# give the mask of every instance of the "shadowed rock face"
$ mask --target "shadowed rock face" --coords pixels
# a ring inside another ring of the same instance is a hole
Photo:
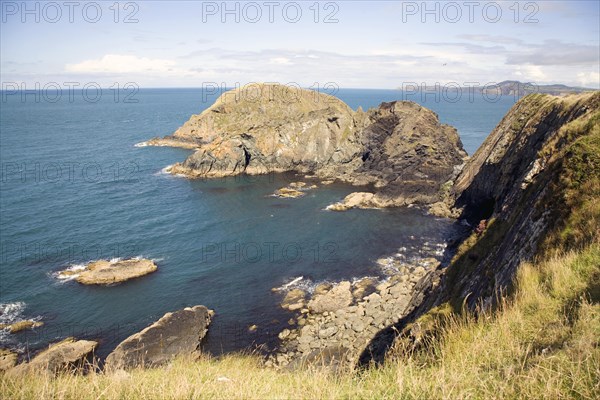
[[[456,130],[449,126],[440,124],[436,114],[412,102],[407,101],[383,103],[376,109],[355,112],[339,99],[313,91],[277,85],[255,84],[224,93],[212,106],[200,114],[193,116],[170,137],[148,141],[152,145],[177,145],[198,149],[187,160],[172,167],[170,172],[191,177],[218,177],[243,173],[262,174],[273,172],[296,171],[317,176],[322,179],[337,179],[357,185],[373,184],[377,189],[371,204],[362,206],[384,207],[416,203],[432,203],[439,200],[441,187],[456,175],[466,156]]]
[[[177,355],[191,354],[197,350],[201,341],[206,334],[213,311],[209,310],[204,306],[199,305],[168,313],[147,328],[129,337],[119,344],[109,355],[106,360],[106,369],[132,368],[138,366],[157,366],[167,362]]]
[[[438,200],[440,186],[455,176],[467,155],[464,151],[458,134],[455,128],[440,123],[435,113],[413,102],[401,101],[402,102],[382,103],[378,109],[368,111],[368,126],[360,133],[364,144],[363,162],[356,172],[371,177],[375,180],[377,186],[382,187],[373,200],[374,206],[399,205],[415,203],[432,203]]]
[[[452,191],[457,198],[455,206],[462,208],[462,217],[470,219],[475,227],[480,219],[495,218],[494,228],[483,234],[482,239],[488,239],[492,244],[483,252],[474,251],[467,256],[478,258],[472,271],[460,278],[461,297],[468,297],[469,306],[474,307],[482,297],[488,304],[494,301],[494,294],[510,288],[517,267],[521,262],[532,260],[538,253],[540,244],[548,232],[563,218],[558,211],[565,197],[560,188],[562,161],[571,155],[562,152],[578,138],[577,127],[596,121],[587,135],[597,134],[600,105],[600,92],[560,97],[545,95],[532,95],[521,100],[514,106],[493,131],[461,172]],[[453,286],[457,289],[459,282],[454,282]],[[493,240],[494,231],[498,239]]]

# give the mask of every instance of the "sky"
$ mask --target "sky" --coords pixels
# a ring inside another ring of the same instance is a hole
[[[91,82],[107,88],[132,82],[141,87],[204,87],[216,85],[228,88],[254,82],[273,82],[317,88],[332,84],[342,88],[399,88],[414,84],[476,86],[508,80],[600,88],[600,1],[594,1],[356,1],[229,1],[58,1],[50,2],[1,0],[0,79],[4,90],[17,86],[33,90],[36,85],[83,86]]]

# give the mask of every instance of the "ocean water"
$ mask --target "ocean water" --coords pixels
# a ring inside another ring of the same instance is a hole
[[[205,97],[200,89],[148,89],[137,92],[132,103],[117,101],[109,91],[94,103],[76,95],[73,99],[65,95],[55,102],[29,94],[22,96],[3,93],[0,111],[0,153],[2,173],[0,184],[0,323],[32,318],[46,323],[42,328],[13,335],[0,330],[0,346],[34,350],[52,341],[70,336],[100,340],[99,354],[104,357],[123,339],[159,318],[166,312],[201,303],[217,311],[205,343],[205,349],[216,354],[263,344],[271,346],[291,315],[277,307],[284,291],[271,291],[290,282],[309,289],[319,282],[385,275],[375,260],[399,252],[402,257],[419,257],[420,243],[429,242],[441,257],[444,241],[457,232],[453,222],[428,216],[418,209],[376,210],[353,210],[340,214],[323,209],[356,189],[342,184],[323,185],[299,199],[276,199],[269,194],[299,177],[289,174],[207,180],[188,180],[163,173],[165,167],[182,160],[191,152],[181,149],[134,146],[148,138],[170,134],[193,114],[200,112],[214,101],[215,95]],[[468,151],[472,153],[515,101],[508,97],[495,103],[481,101],[457,103],[421,102],[438,113],[442,121],[457,127]],[[98,259],[137,257],[153,258],[159,266],[157,273],[112,287],[85,286],[58,278],[56,272]],[[377,106],[380,102],[402,98],[396,90],[345,90],[335,94],[354,108]],[[248,332],[249,325],[258,325],[256,332]]]

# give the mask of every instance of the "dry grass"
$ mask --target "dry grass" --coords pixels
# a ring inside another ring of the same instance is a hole
[[[308,369],[292,372],[281,372],[262,368],[258,357],[250,355],[230,355],[221,359],[205,357],[198,361],[180,358],[165,368],[123,371],[112,374],[93,373],[83,376],[64,374],[57,377],[31,376],[16,378],[0,377],[0,394],[3,399],[182,399],[207,398],[227,399],[308,398],[418,399],[431,398],[464,399],[518,398],[577,399],[600,399],[600,304],[597,296],[600,272],[600,245],[596,243],[581,251],[568,253],[536,265],[524,264],[519,269],[515,294],[492,315],[470,316],[448,316],[443,333],[424,350],[409,357],[390,358],[385,365],[359,372],[335,374],[321,369]]]

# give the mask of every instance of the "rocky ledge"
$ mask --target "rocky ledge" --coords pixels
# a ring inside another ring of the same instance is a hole
[[[119,344],[109,355],[106,360],[106,369],[116,369],[131,368],[140,366],[151,367],[165,364],[177,355],[189,355],[198,350],[201,341],[205,336],[214,312],[201,305],[187,307],[181,310],[167,313],[157,321],[141,331],[132,335]]]
[[[410,204],[432,204],[442,200],[445,193],[444,188],[451,184],[465,162],[466,155],[456,129],[440,123],[435,113],[413,102],[403,101],[383,103],[377,108],[364,112],[360,109],[356,112],[337,98],[313,91],[280,85],[254,84],[227,92],[220,96],[213,105],[198,115],[194,115],[170,137],[148,141],[147,145],[176,146],[197,150],[183,162],[173,165],[168,172],[192,178],[293,171],[316,177],[324,181],[335,179],[357,185],[371,185],[375,189],[369,202],[379,207],[400,206]],[[301,191],[289,192],[284,194],[299,195]]]
[[[59,272],[58,277],[62,279],[69,279],[74,277],[77,282],[88,285],[108,285],[122,282],[149,274],[157,270],[156,264],[151,260],[145,259],[133,258],[131,259],[113,261],[105,260],[94,261],[86,265],[84,269],[76,269],[70,268],[66,270]]]

